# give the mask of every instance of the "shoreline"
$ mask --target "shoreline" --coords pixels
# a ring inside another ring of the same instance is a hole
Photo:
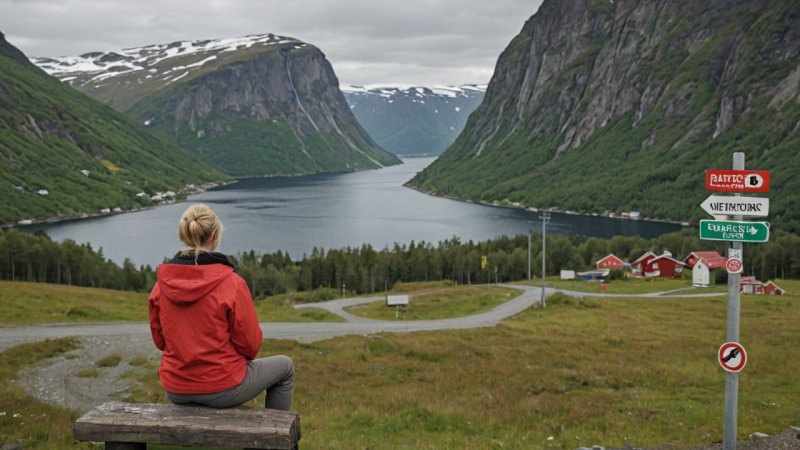
[[[400,160],[400,164],[394,164],[376,168],[350,171],[306,173],[288,174],[270,174],[238,177],[225,181],[216,183],[212,182],[202,184],[199,188],[185,193],[187,197],[169,201],[161,201],[157,203],[129,209],[121,209],[117,211],[112,209],[108,212],[82,212],[73,216],[53,216],[42,219],[21,219],[15,222],[9,222],[0,224],[0,229],[21,228],[37,225],[63,223],[103,217],[108,217],[120,214],[133,213],[153,209],[159,206],[180,203],[187,200],[190,196],[200,194],[207,191],[237,183],[244,179],[265,178],[273,178],[284,177],[289,178],[325,174],[343,174],[359,172],[367,170],[378,170],[382,168],[405,164],[399,156]],[[178,194],[183,194],[179,190]]]
[[[169,201],[162,201],[158,203],[129,209],[112,210],[108,212],[96,212],[92,213],[84,212],[74,216],[56,216],[43,219],[29,219],[0,224],[0,229],[17,228],[23,228],[35,225],[63,223],[103,217],[108,217],[120,214],[133,213],[153,209],[159,206],[174,204],[186,201],[190,197],[207,191],[237,183],[241,180],[254,178],[293,177],[301,176],[316,175],[312,174],[280,175],[272,174],[268,175],[241,177],[218,183],[205,183],[198,189],[185,193],[187,197]],[[555,207],[545,208],[530,207],[516,202],[510,203],[505,203],[498,201],[475,201],[442,194],[435,194],[404,183],[402,186],[428,196],[447,199],[460,202],[492,207],[522,210],[533,212],[547,212],[568,215],[588,217],[598,217],[639,222],[661,223],[691,227],[689,222],[646,217],[637,218],[622,216],[627,212],[593,213],[586,213],[559,209]]]
[[[73,216],[53,216],[43,219],[22,219],[15,222],[11,222],[0,224],[0,229],[8,229],[15,228],[20,229],[31,226],[46,224],[52,224],[72,222],[103,217],[109,217],[121,214],[132,213],[150,210],[160,206],[174,204],[183,202],[189,199],[193,195],[200,194],[209,190],[238,182],[238,178],[230,181],[215,183],[211,182],[203,184],[190,192],[178,192],[179,195],[184,195],[186,196],[172,200],[163,200],[157,203],[128,209],[117,208],[111,209],[107,212],[82,212]]]
[[[625,212],[618,213],[612,212],[607,215],[595,213],[583,213],[569,210],[565,211],[555,207],[543,208],[529,207],[516,202],[508,204],[505,204],[498,201],[491,202],[487,201],[474,201],[446,195],[435,194],[404,183],[404,187],[429,196],[448,199],[464,203],[476,204],[484,206],[512,209],[519,209],[531,212],[545,212],[576,216],[591,217],[596,217],[612,219],[625,220],[636,222],[667,223],[665,224],[679,225],[685,228],[692,226],[688,221],[677,221],[647,217],[635,218],[622,216]]]

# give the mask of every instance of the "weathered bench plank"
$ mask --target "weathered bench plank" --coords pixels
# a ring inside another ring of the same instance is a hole
[[[127,443],[152,443],[191,446],[209,446],[281,450],[295,448],[300,438],[299,414],[293,412],[258,408],[241,408],[219,409],[196,406],[184,406],[160,404],[136,404],[116,402],[107,402],[90,411],[77,420],[73,427],[74,439],[83,441]]]

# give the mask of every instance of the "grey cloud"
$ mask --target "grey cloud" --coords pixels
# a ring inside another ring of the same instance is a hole
[[[405,0],[398,2],[377,2],[373,0],[173,0],[140,0],[136,2],[116,0],[0,0],[0,29],[12,43],[30,56],[59,56],[109,50],[182,40],[229,37],[271,32],[294,37],[316,45],[331,61],[340,80],[345,83],[386,83],[451,84],[467,82],[487,83],[500,53],[539,6],[542,0]]]

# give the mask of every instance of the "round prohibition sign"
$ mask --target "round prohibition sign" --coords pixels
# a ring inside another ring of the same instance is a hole
[[[747,359],[746,351],[742,345],[736,342],[726,342],[719,348],[718,355],[718,361],[724,370],[730,372],[740,372],[744,367],[746,365]]]
[[[732,258],[727,260],[726,265],[726,269],[728,273],[740,273],[742,270],[742,262],[740,259]]]

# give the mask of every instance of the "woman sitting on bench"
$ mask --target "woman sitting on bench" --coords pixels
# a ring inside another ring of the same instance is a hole
[[[222,225],[216,214],[206,205],[198,204],[189,207],[182,215],[179,225],[179,238],[188,248],[179,252],[170,262],[159,265],[157,269],[157,281],[149,297],[149,314],[152,337],[155,345],[163,352],[159,372],[160,382],[170,400],[176,404],[197,404],[220,408],[238,406],[250,400],[267,389],[265,408],[290,410],[293,398],[294,370],[292,359],[282,355],[256,359],[262,343],[262,333],[247,284],[234,270],[226,256],[216,252],[222,235]]]

